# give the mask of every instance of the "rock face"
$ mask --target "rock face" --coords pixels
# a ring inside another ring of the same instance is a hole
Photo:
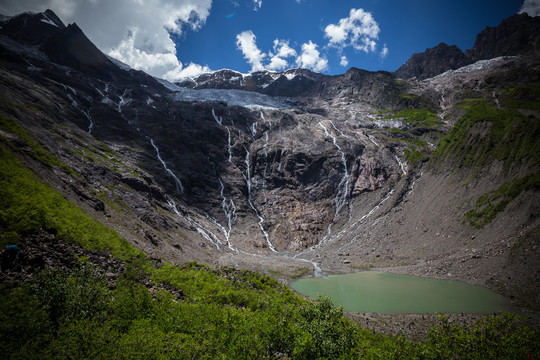
[[[393,73],[397,78],[410,78],[415,77],[419,79],[426,79],[442,73],[448,70],[453,70],[469,64],[473,61],[466,56],[456,45],[449,46],[445,43],[441,43],[433,48],[426,49],[425,52],[413,54],[409,60]]]
[[[521,55],[538,52],[540,49],[540,17],[532,17],[524,13],[515,15],[502,21],[498,27],[487,27],[477,35],[473,48],[465,52],[466,56],[474,61],[503,56]]]
[[[422,80],[438,75],[446,71],[456,69],[480,60],[484,60],[502,56],[523,55],[538,52],[540,48],[540,17],[531,17],[524,13],[515,15],[502,21],[498,27],[488,27],[477,35],[473,48],[463,52],[455,45],[449,46],[445,43],[441,43],[435,47],[426,49],[423,53],[413,54],[409,60],[393,73],[396,77],[405,79],[415,77]]]
[[[462,214],[474,207],[475,199],[537,169],[537,164],[493,165],[479,173],[464,166],[458,176],[452,162],[429,160],[440,141],[464,115],[463,98],[474,104],[483,101],[492,112],[515,103],[514,93],[530,100],[538,97],[532,80],[540,77],[538,58],[496,59],[473,64],[425,81],[397,80],[395,74],[350,68],[344,75],[329,76],[302,69],[244,74],[225,69],[174,85],[121,65],[102,54],[75,24],[66,26],[50,11],[41,14],[27,14],[2,20],[0,32],[0,89],[4,100],[0,102],[0,115],[32,133],[33,140],[64,164],[64,168],[43,163],[31,150],[25,138],[1,121],[0,139],[32,169],[67,198],[152,256],[175,262],[194,260],[206,263],[296,274],[298,270],[312,272],[344,272],[359,268],[403,266],[411,273],[449,278],[449,272],[465,281],[513,286],[498,268],[516,269],[516,265],[505,260],[518,235],[535,228],[538,218],[537,189],[529,189],[532,200],[522,195],[519,215],[505,214],[485,230],[476,230],[463,223]],[[428,54],[413,56],[410,69],[419,78],[461,65],[467,58],[455,47],[442,44]],[[523,108],[513,109],[528,119],[539,115],[526,101]],[[466,256],[473,245],[485,253],[479,263]],[[485,121],[472,128],[481,135],[491,132]],[[467,258],[465,268],[456,259]],[[519,263],[537,266],[522,258]],[[527,273],[519,272],[523,284]],[[73,176],[65,167],[76,170]]]

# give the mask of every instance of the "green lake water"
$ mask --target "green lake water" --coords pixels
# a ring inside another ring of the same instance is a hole
[[[320,294],[329,296],[335,304],[343,306],[345,311],[352,312],[405,313],[489,313],[501,311],[510,311],[505,298],[486,288],[471,285],[461,282],[392,274],[369,271],[340,275],[331,275],[325,278],[307,278],[298,280],[291,283],[291,287],[298,292],[314,299]]]

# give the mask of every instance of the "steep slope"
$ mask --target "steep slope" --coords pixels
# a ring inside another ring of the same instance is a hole
[[[467,57],[456,45],[449,46],[445,43],[441,43],[433,48],[428,48],[422,53],[413,54],[409,60],[394,72],[395,76],[399,78],[410,78],[415,77],[419,79],[424,79],[432,77],[442,73],[448,70],[453,70],[469,64],[473,61]]]
[[[118,231],[125,239],[150,255],[178,263],[194,259],[206,263],[269,271],[286,278],[307,273],[349,272],[361,268],[378,267],[393,271],[459,279],[496,288],[530,308],[538,308],[539,289],[537,275],[524,271],[525,266],[536,269],[538,222],[537,146],[538,62],[535,57],[503,58],[475,63],[424,81],[397,80],[391,73],[350,69],[346,74],[330,77],[299,68],[280,73],[238,74],[228,70],[202,76],[184,87],[159,81],[143,73],[118,66],[98,51],[74,24],[66,27],[45,13],[7,19],[0,36],[1,139],[27,166],[93,217]],[[79,39],[85,46],[58,46],[58,39]],[[28,42],[36,28],[41,32],[39,43]],[[45,16],[56,25],[44,22]]]

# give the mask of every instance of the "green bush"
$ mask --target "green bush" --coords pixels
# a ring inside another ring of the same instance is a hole
[[[0,230],[12,240],[20,236],[24,236],[41,230],[54,231],[58,237],[67,241],[75,242],[88,249],[101,250],[108,250],[113,254],[123,259],[139,256],[141,252],[133,247],[117,233],[90,217],[75,205],[67,200],[58,192],[39,180],[30,170],[26,169],[13,153],[0,144]]]

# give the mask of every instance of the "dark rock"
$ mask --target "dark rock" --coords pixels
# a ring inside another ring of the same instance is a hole
[[[413,54],[409,60],[394,72],[394,75],[399,78],[409,78],[426,79],[442,73],[448,70],[452,70],[469,64],[473,61],[465,55],[456,45],[449,46],[445,43],[441,43],[433,48],[428,48],[422,53]]]

